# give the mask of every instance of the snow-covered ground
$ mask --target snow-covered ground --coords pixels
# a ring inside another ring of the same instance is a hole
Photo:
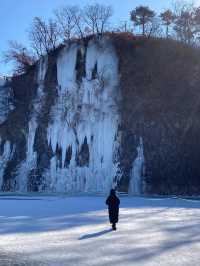
[[[120,221],[117,232],[110,231],[104,197],[85,196],[73,197],[67,197],[61,196],[53,197],[0,196],[0,266],[14,265],[37,265],[97,266],[130,265],[167,266],[171,265],[182,266],[188,265],[195,266],[200,265],[200,201],[172,199],[121,197]]]

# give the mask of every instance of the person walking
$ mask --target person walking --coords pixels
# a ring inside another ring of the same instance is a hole
[[[108,205],[108,210],[110,223],[112,224],[112,229],[115,230],[116,230],[116,223],[118,223],[119,209],[120,201],[118,197],[117,197],[114,189],[111,189],[110,191],[110,195],[108,197],[106,201],[106,205]]]

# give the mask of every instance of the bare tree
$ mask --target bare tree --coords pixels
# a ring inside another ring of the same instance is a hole
[[[29,40],[30,38],[32,48],[33,48],[37,55],[39,57],[45,53],[48,52],[47,39],[47,28],[46,23],[39,18],[40,17],[35,17],[29,33]]]
[[[146,24],[146,34],[148,38],[153,37],[151,36],[156,37],[161,37],[163,32],[161,25],[160,20],[158,17],[154,17],[153,19]]]
[[[115,32],[127,32],[131,33],[130,32],[132,33],[132,27],[128,21],[120,21],[118,25],[112,30]]]
[[[78,7],[75,9],[74,10],[74,18],[76,26],[75,29],[75,36],[79,36],[77,37],[82,38],[86,35],[87,35],[87,30],[86,30],[84,17],[83,10]]]
[[[29,38],[31,42],[31,45],[37,56],[39,57],[53,50],[57,47],[59,40],[59,31],[58,26],[56,22],[50,19],[47,24],[40,18],[39,17],[35,17],[33,21],[33,23],[29,32]]]
[[[55,14],[58,25],[60,29],[60,35],[62,39],[67,40],[71,39],[73,37],[78,37],[83,38],[86,34],[87,36],[87,29],[85,24],[84,15],[84,11],[80,8],[77,6],[66,6],[59,9],[55,10],[54,14]]]
[[[49,18],[48,27],[48,45],[50,50],[56,50],[54,49],[58,46],[59,40],[59,29],[57,24],[54,20],[50,19]]]
[[[195,13],[196,7],[195,7],[193,2],[191,1],[184,1],[176,0],[173,4],[173,12],[175,16],[174,23],[174,30],[176,34],[176,38],[184,43],[188,44],[192,44],[195,42],[197,30],[197,27],[195,19]]]
[[[90,29],[93,34],[98,34],[102,35],[106,30],[108,26],[109,21],[113,13],[112,8],[111,6],[107,6],[99,4],[95,4],[93,5],[89,5],[84,8],[84,16],[85,22]]]
[[[200,7],[197,7],[195,11],[194,18],[195,23],[196,27],[196,38],[199,43],[200,39]]]
[[[180,16],[182,12],[186,11],[190,11],[191,12],[194,8],[194,1],[192,0],[176,0],[172,1],[172,3],[171,8],[173,12],[173,13],[176,17]]]
[[[192,13],[188,11],[182,11],[181,15],[177,18],[176,17],[174,30],[176,31],[178,39],[185,43],[190,44],[194,41],[195,37],[196,30],[195,27],[195,23],[193,13]]]
[[[76,16],[78,9],[78,7],[74,6],[66,6],[55,10],[54,13],[56,17],[58,25],[60,28],[61,37],[63,38],[63,36],[65,40],[69,40],[72,36],[76,27]]]
[[[9,41],[9,49],[3,55],[3,60],[5,63],[9,63],[10,62],[14,63],[14,73],[16,74],[20,74],[26,72],[36,61],[36,59],[31,53],[28,49],[21,44],[16,41]]]

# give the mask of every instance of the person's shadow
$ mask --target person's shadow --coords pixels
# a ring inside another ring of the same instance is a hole
[[[98,237],[108,233],[114,230],[110,229],[106,229],[108,230],[105,230],[98,232],[90,234],[87,234],[80,237],[79,240],[82,240],[92,238]]]

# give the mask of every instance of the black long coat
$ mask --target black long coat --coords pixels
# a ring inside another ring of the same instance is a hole
[[[106,203],[108,206],[109,217],[110,223],[117,223],[118,221],[119,209],[120,201],[118,197],[114,194],[112,194],[107,198]]]

